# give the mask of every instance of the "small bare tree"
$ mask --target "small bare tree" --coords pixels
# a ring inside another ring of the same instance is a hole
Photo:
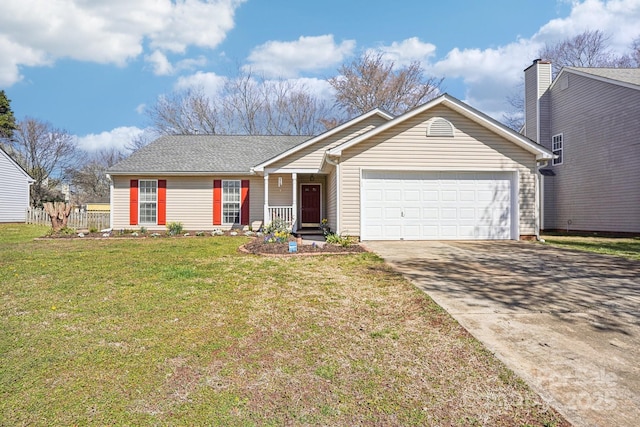
[[[110,183],[106,176],[106,171],[112,166],[125,157],[123,153],[115,148],[100,150],[94,153],[87,153],[85,163],[80,168],[74,169],[68,171],[74,191],[77,202],[83,204],[92,201],[103,201],[108,200],[110,192]]]
[[[33,177],[35,181],[31,188],[31,204],[39,207],[43,201],[55,199],[54,188],[64,176],[65,172],[76,162],[77,147],[74,138],[67,131],[56,128],[50,123],[32,118],[26,118],[18,124],[13,138],[8,141],[13,155],[20,165]]]
[[[443,79],[425,76],[424,70],[417,61],[407,66],[398,68],[393,61],[386,61],[382,53],[366,53],[350,63],[342,65],[339,69],[339,75],[327,80],[336,91],[336,104],[350,116],[361,114],[376,108],[381,108],[395,115],[403,113],[437,96]]]

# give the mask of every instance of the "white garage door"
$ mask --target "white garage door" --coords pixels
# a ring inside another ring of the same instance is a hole
[[[516,210],[512,205],[514,186],[512,181],[514,174],[509,172],[409,172],[363,171],[362,183],[361,238],[365,240],[441,240],[504,239],[517,238],[513,225],[512,212]]]

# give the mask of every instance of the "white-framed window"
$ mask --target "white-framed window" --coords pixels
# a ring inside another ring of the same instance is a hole
[[[241,207],[241,180],[222,180],[222,220],[223,224],[236,224],[240,223]]]
[[[554,155],[559,156],[552,160],[552,165],[561,165],[563,162],[563,133],[552,136],[552,151]]]
[[[157,220],[157,180],[139,180],[139,222],[142,224],[156,224]]]

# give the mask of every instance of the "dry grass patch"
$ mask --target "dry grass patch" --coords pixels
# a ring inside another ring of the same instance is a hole
[[[134,240],[130,241],[32,241],[33,229],[6,230],[0,226],[1,325],[0,330],[0,425],[363,425],[567,425],[561,418],[432,301],[371,254],[271,259],[236,252],[246,238]]]

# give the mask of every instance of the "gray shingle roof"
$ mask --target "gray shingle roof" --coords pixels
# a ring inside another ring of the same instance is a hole
[[[585,73],[609,79],[628,83],[640,86],[640,68],[595,68],[573,67],[566,67],[571,70],[576,70]]]
[[[261,163],[309,139],[309,136],[276,136],[200,135],[177,135],[162,137],[135,152],[109,169],[108,173],[114,174],[135,173],[216,173],[248,173],[252,167]]]

